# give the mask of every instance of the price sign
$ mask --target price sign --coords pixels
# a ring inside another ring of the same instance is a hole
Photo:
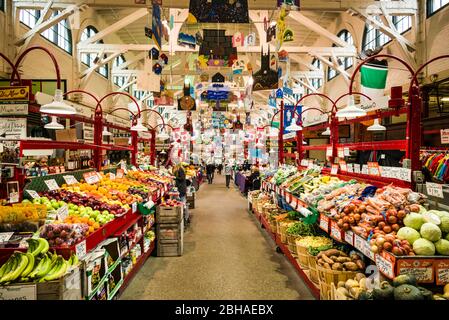
[[[131,170],[133,171],[137,171],[137,168],[133,165],[132,167],[131,165]]]
[[[329,232],[329,218],[326,216],[322,214],[320,214],[320,220],[319,225],[321,229],[327,232]]]
[[[345,232],[344,236],[344,240],[349,244],[353,246],[354,246],[354,233],[351,231],[349,230]]]
[[[344,153],[343,148],[339,148],[337,149],[338,153],[338,158],[344,158]]]
[[[135,213],[137,210],[137,203],[135,202],[133,203],[132,204],[132,213]]]
[[[309,160],[308,165],[308,169],[313,169],[314,165],[314,164],[313,160]]]
[[[368,170],[368,166],[367,165],[363,165],[361,171],[362,174],[367,174],[370,172]]]
[[[77,179],[72,175],[64,175],[63,177],[67,184],[67,185],[71,185],[76,184],[78,183]]]
[[[98,172],[96,172],[97,175],[100,182],[103,178],[102,175]]]
[[[376,253],[375,258],[376,265],[380,272],[384,275],[390,279],[393,279],[395,276],[394,268],[394,264],[390,261],[384,258],[382,255],[377,254]]]
[[[449,144],[449,129],[441,129],[440,133],[441,135],[441,144]]]
[[[155,203],[151,200],[149,200],[144,206],[148,208],[148,209],[152,209],[150,208],[154,207]],[[252,198],[251,199],[252,201]]]
[[[36,191],[32,190],[26,190],[27,193],[34,199],[40,199],[40,197],[38,193]]]
[[[350,149],[348,147],[344,147],[343,149],[343,153],[345,157],[348,156],[349,158],[350,154]]]
[[[19,193],[17,192],[11,192],[9,195],[9,202],[11,203],[15,203],[19,202]]]
[[[50,191],[59,189],[59,185],[57,183],[55,179],[48,179],[50,180],[45,180],[45,183]]]
[[[11,238],[14,233],[15,232],[3,232],[1,233],[0,234],[0,243],[7,242],[8,242],[10,238]]]
[[[365,240],[363,238],[356,234],[354,234],[354,247],[363,253],[364,247],[364,242]]]
[[[75,252],[78,257],[80,260],[84,258],[86,255],[87,251],[86,244],[86,240],[81,241],[83,242],[78,243],[75,247]]]
[[[99,182],[100,181],[99,177],[95,171],[91,171],[93,172],[88,172],[83,174],[83,177],[86,182],[86,183],[90,184],[94,184]]]
[[[440,198],[444,198],[443,191],[443,186],[440,184],[428,182],[426,182],[427,195],[436,197]]]
[[[330,233],[331,237],[338,241],[342,242],[342,231],[338,226],[336,221],[332,220],[331,223],[331,231]]]
[[[308,165],[308,160],[304,159],[302,159],[300,165],[301,163],[301,166],[307,167]]]
[[[434,283],[434,273],[433,260],[429,259],[409,258],[411,259],[398,259],[397,264],[398,274],[409,274],[414,275],[418,282],[419,283]]]
[[[21,285],[12,285],[4,286],[0,287],[0,300],[37,300],[37,284],[23,284]]]
[[[332,147],[327,147],[326,150],[326,157],[332,157],[333,153]]]
[[[69,206],[66,205],[62,206],[62,207],[58,209],[57,213],[59,220],[63,221],[64,219],[68,217],[68,207]]]
[[[353,173],[354,171],[354,165],[353,163],[349,163],[348,165],[347,163],[347,172]]]
[[[122,169],[117,169],[116,176],[116,178],[120,179],[123,178],[124,174],[124,170]]]
[[[346,161],[342,160],[341,161],[340,159],[339,164],[341,171],[343,171],[347,172],[347,166]]]
[[[449,283],[449,259],[444,259],[438,260],[440,259],[436,260],[435,259],[434,267],[435,271],[436,283],[438,285],[445,285]]]
[[[331,173],[332,175],[336,175],[338,174],[339,166],[340,165],[334,164],[333,164],[331,169]]]
[[[398,168],[398,174],[397,179],[409,182],[411,182],[411,169],[407,168]]]
[[[354,168],[354,173],[360,174],[361,172],[360,164],[353,164]]]
[[[111,172],[110,174],[109,172],[109,179],[111,180],[115,180],[116,176],[115,174]]]
[[[368,174],[378,176],[380,176],[380,171],[379,164],[376,162],[368,162]]]

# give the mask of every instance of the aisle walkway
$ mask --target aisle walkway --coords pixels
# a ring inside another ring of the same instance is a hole
[[[182,257],[168,258],[150,257],[122,295],[120,299],[189,299],[193,300],[206,299],[248,299],[252,300],[263,299],[314,299],[288,261],[280,254],[276,252],[273,244],[257,226],[255,219],[247,213],[247,200],[240,195],[236,188],[226,189],[223,177],[217,174],[213,185],[203,184],[197,195],[196,209],[192,210],[193,220],[189,230],[185,234],[185,251]]]

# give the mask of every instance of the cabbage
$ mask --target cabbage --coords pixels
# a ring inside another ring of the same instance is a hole
[[[420,233],[422,237],[423,238],[433,242],[440,240],[442,236],[442,233],[440,229],[437,225],[430,223],[424,223],[420,229]]]
[[[405,216],[405,217],[403,220],[405,226],[412,228],[419,231],[421,227],[425,222],[421,214],[413,212],[412,212]]]
[[[439,241],[435,242],[435,244],[436,250],[438,254],[448,256],[449,254],[449,241],[444,239],[440,239]]]
[[[449,240],[449,233],[448,233],[445,238],[447,240]]]
[[[441,223],[439,226],[442,232],[449,233],[449,213],[444,211],[441,211],[441,213],[440,217]]]
[[[422,214],[427,212],[427,209],[421,205],[419,205],[419,210],[420,208],[419,213],[420,214]]]
[[[432,256],[435,255],[435,246],[431,241],[421,238],[417,240],[416,240],[413,245],[413,251],[418,255],[428,256]]]
[[[417,239],[421,238],[420,233],[416,230],[412,228],[408,227],[403,227],[398,230],[397,237],[401,240],[407,240],[412,246]]]

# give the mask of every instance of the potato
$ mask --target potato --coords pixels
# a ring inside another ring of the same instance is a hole
[[[340,257],[335,256],[331,256],[330,259],[331,259],[335,262],[337,262],[337,259]]]
[[[366,277],[364,274],[359,272],[359,273],[356,274],[355,280],[360,281],[361,279],[365,279]]]
[[[323,259],[321,258],[317,260],[318,264],[323,265],[325,263]]]
[[[361,260],[356,260],[356,262],[355,262],[357,266],[360,270],[364,270],[365,268],[365,263]]]
[[[342,263],[347,262],[351,262],[352,260],[348,257],[343,257],[339,256],[341,257],[337,257],[336,261]]]
[[[343,281],[339,281],[337,285],[337,287],[345,287],[345,282]]]
[[[323,254],[321,258],[325,261],[324,262],[328,263],[329,264],[333,264],[334,262],[333,260],[329,258],[326,254]]]
[[[348,291],[349,290],[354,287],[358,287],[359,285],[358,281],[352,279],[348,279],[345,283],[345,287]]]
[[[331,268],[330,264],[325,262],[323,266],[323,267],[327,269],[331,269]]]
[[[344,265],[343,266],[347,269],[351,271],[357,271],[359,268],[356,263],[352,262],[346,262],[342,264]]]
[[[344,297],[349,297],[349,292],[346,288],[342,287],[338,287],[336,291],[341,295],[346,296]]]
[[[341,263],[337,262],[335,262],[332,266],[332,270],[342,270],[343,266]]]
[[[336,249],[329,249],[325,251],[321,251],[320,254],[325,255],[329,257],[330,256],[340,256],[340,251]]]

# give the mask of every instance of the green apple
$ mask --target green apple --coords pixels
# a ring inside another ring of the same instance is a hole
[[[58,202],[60,207],[62,207],[66,205],[66,202],[62,201],[60,201]]]
[[[59,209],[60,206],[58,202],[54,202],[52,203],[51,204],[54,209]]]
[[[100,215],[102,213],[98,210],[96,210],[92,212],[96,214],[96,215]]]
[[[75,215],[75,211],[73,209],[69,209],[68,211],[68,215],[71,216]]]
[[[32,202],[34,204],[41,204],[41,200],[37,198],[38,199],[33,199]],[[25,200],[22,202],[25,203]]]
[[[87,211],[89,212],[93,212],[94,210],[93,211],[92,207],[86,207]]]
[[[102,214],[107,216],[108,214],[109,216],[109,211],[108,210],[104,210],[103,212],[102,210]]]
[[[50,211],[54,210],[53,206],[50,204],[46,204],[47,210],[48,211]]]
[[[46,202],[50,200],[48,198],[44,196],[45,197],[41,197],[40,199],[42,202]]]

